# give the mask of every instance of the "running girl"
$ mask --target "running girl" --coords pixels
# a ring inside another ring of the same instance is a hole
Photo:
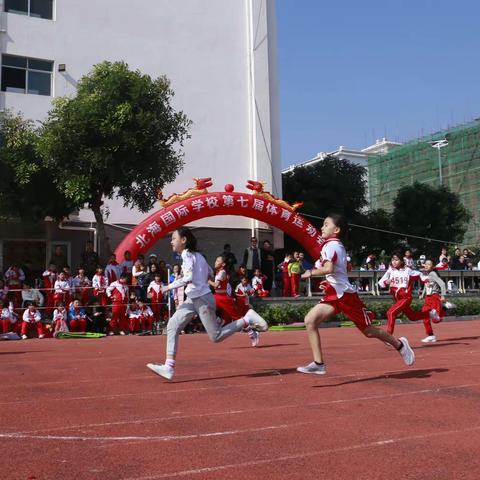
[[[209,276],[213,273],[203,256],[196,251],[196,239],[190,229],[182,227],[173,232],[171,240],[172,250],[177,253],[181,253],[183,276],[167,286],[162,287],[163,294],[180,286],[186,286],[187,299],[177,310],[168,322],[167,331],[167,337],[166,360],[165,364],[147,364],[147,367],[159,375],[169,380],[173,379],[179,337],[180,333],[192,319],[194,315],[198,315],[208,335],[213,342],[221,342],[233,334],[249,327],[258,331],[266,331],[268,326],[264,319],[251,309],[241,318],[223,327],[221,319],[217,318],[215,302],[208,283]]]
[[[391,262],[387,271],[379,281],[378,285],[382,288],[390,287],[390,292],[396,302],[387,310],[387,331],[392,335],[395,327],[395,321],[400,313],[404,313],[408,319],[413,321],[421,319],[416,316],[416,312],[410,308],[412,300],[412,291],[415,281],[421,280],[421,273],[411,269],[405,265],[404,260],[399,253],[394,253],[391,258]],[[428,336],[428,329],[426,323],[425,326]]]
[[[374,316],[367,309],[359,297],[354,286],[349,283],[347,272],[347,257],[345,249],[340,239],[346,231],[347,225],[342,216],[337,214],[330,214],[324,221],[322,228],[322,237],[325,241],[322,247],[320,268],[305,271],[302,278],[310,278],[312,274],[326,276],[326,281],[322,283],[325,294],[319,303],[309,311],[305,318],[305,323],[309,340],[313,355],[313,362],[303,367],[296,368],[298,372],[310,374],[326,374],[326,368],[323,359],[320,336],[318,329],[321,323],[338,313],[342,313],[356,324],[358,329],[367,337],[376,338],[393,346],[402,357],[406,365],[412,365],[416,359],[414,353],[405,337],[397,338],[385,331],[371,325]]]

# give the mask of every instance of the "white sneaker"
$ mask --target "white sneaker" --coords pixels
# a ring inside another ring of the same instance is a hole
[[[22,339],[24,340],[29,338],[28,337],[27,335],[22,335]]]
[[[161,364],[155,364],[149,363],[145,366],[160,376],[168,380],[172,379],[174,375],[174,369],[171,367],[167,365]]]
[[[438,313],[436,309],[431,309],[429,313],[429,316],[431,320],[435,323],[437,323],[441,322],[441,318]]]
[[[454,309],[456,308],[456,304],[453,303],[449,301],[448,301],[444,303],[443,306],[446,309]]]
[[[296,371],[307,374],[313,374],[322,375],[326,374],[326,367],[323,363],[323,365],[317,365],[314,361],[309,364],[309,365],[302,367],[298,367]]]
[[[435,343],[437,340],[435,335],[430,335],[421,340],[424,343]]]
[[[250,339],[252,348],[253,347],[257,347],[259,343],[260,335],[257,331],[253,330],[249,334]]]
[[[125,336],[127,334],[123,331],[121,331],[120,330],[119,335]]]
[[[402,348],[399,351],[399,352],[407,366],[411,366],[415,361],[415,356],[414,352],[410,346],[408,340],[404,337],[400,337],[399,340],[402,344]]]
[[[42,339],[44,338],[44,334],[40,334],[42,335],[38,335],[40,336],[37,338]]]
[[[250,327],[255,330],[259,332],[264,332],[268,330],[268,325],[266,321],[256,312],[252,309],[249,309],[245,315],[244,318],[249,324]]]
[[[115,332],[111,331],[107,334],[110,336],[114,336],[114,333]]]

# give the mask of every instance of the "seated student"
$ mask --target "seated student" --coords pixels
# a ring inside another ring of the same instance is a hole
[[[255,293],[258,297],[265,297],[269,296],[270,292],[264,289],[263,286],[267,278],[260,270],[261,269],[255,269],[254,274],[252,278],[252,288],[254,289]]]
[[[250,304],[249,297],[254,295],[254,290],[248,281],[248,279],[245,275],[235,289],[235,293],[237,300],[241,303],[247,308]]]
[[[41,315],[34,302],[30,302],[27,307],[23,314],[22,320],[21,333],[22,339],[27,339],[28,337],[27,333],[29,329],[35,328],[40,339],[44,338],[43,327],[41,320]]]
[[[70,306],[68,314],[68,327],[71,332],[86,332],[87,328],[87,316],[84,308],[81,307],[80,300],[75,299]]]
[[[53,328],[53,337],[57,337],[58,333],[63,332],[69,332],[68,325],[68,316],[67,311],[63,302],[58,302],[55,309],[53,313],[53,320],[52,324]]]
[[[145,333],[150,332],[151,334],[154,315],[152,309],[142,300],[138,300],[138,314],[139,312],[138,321],[138,327],[141,331]]]
[[[17,328],[17,324],[18,316],[14,310],[13,303],[7,300],[4,300],[2,309],[0,315],[0,333],[7,334],[5,333],[16,332]]]
[[[139,328],[140,320],[139,322],[140,314],[139,307],[136,295],[132,295],[130,299],[130,303],[128,306],[127,314],[129,321],[129,330],[130,334],[133,334],[140,329]]]

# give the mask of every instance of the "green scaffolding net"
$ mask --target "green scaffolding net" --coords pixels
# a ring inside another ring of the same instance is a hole
[[[442,183],[453,191],[458,193],[462,202],[472,215],[472,219],[464,238],[464,244],[480,246],[480,118],[470,123],[436,133],[413,141],[395,148],[384,154],[370,155],[368,159],[370,204],[372,209],[382,208],[387,211],[391,211],[393,207],[393,202],[399,189],[404,186],[412,184],[416,181],[434,186],[440,184],[439,151],[440,151]],[[432,147],[432,142],[446,138],[449,144],[439,150]]]

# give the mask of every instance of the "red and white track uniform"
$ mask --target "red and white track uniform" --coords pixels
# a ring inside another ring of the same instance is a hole
[[[289,260],[285,259],[278,267],[282,275],[282,296],[285,297],[290,297],[291,295],[291,281],[289,276],[288,269]]]
[[[4,275],[4,279],[6,285],[10,291],[14,290],[15,301],[14,303],[17,308],[21,306],[22,301],[21,294],[22,283],[25,279],[25,275],[23,271],[19,268],[15,268],[9,267]]]
[[[110,284],[119,279],[122,272],[121,269],[119,265],[116,261],[110,261],[105,268],[104,272],[106,277],[107,277],[108,284]]]
[[[411,309],[412,295],[413,284],[418,280],[422,280],[421,273],[408,267],[396,268],[390,266],[378,283],[381,288],[389,287],[389,290],[395,301],[394,305],[387,310],[387,331],[393,335],[395,324],[395,320],[400,313],[404,313],[409,320],[417,320],[415,311]]]
[[[46,311],[47,315],[51,315],[53,311],[55,303],[54,296],[54,287],[57,276],[57,273],[50,270],[45,270],[42,275],[43,279],[43,286],[45,290],[46,300]]]
[[[41,315],[38,310],[30,311],[30,308],[24,311],[22,319],[21,334],[22,336],[27,334],[29,328],[36,328],[38,336],[43,336],[43,327],[41,321]]]
[[[63,302],[65,306],[69,305],[71,298],[71,287],[70,283],[66,280],[62,280],[56,279],[54,286],[54,300],[55,304],[60,301]]]
[[[336,314],[342,313],[353,322],[362,331],[369,327],[375,315],[367,309],[358,295],[356,289],[349,281],[347,273],[347,255],[344,247],[340,240],[334,237],[325,240],[320,253],[320,266],[324,266],[328,262],[333,263],[333,269],[332,273],[326,275],[326,279],[322,284],[325,293],[320,303],[326,303],[334,307]]]
[[[230,294],[231,289],[228,280],[228,274],[224,268],[221,268],[216,271],[215,278],[215,283],[219,283],[215,290],[214,295],[216,306],[219,316],[223,321],[225,325],[233,321],[242,318],[248,309],[244,302],[238,302]]]
[[[235,294],[238,302],[248,308],[250,304],[249,299],[250,296],[254,295],[254,290],[250,284],[245,285],[247,286],[242,285],[242,283],[239,283],[235,289]]]
[[[93,294],[97,301],[101,303],[102,306],[106,306],[108,304],[107,291],[108,284],[107,279],[105,275],[101,275],[95,274],[92,280]]]
[[[269,291],[268,291],[263,288],[263,285],[264,281],[268,278],[264,275],[258,276],[254,275],[252,279],[252,287],[254,290],[256,295],[260,297],[266,297],[269,295]]]
[[[0,333],[7,333],[17,331],[17,323],[18,317],[14,311],[13,304],[7,308],[3,308],[0,313]]]
[[[53,313],[53,321],[52,323],[54,328],[53,335],[55,338],[59,332],[67,332],[69,331],[67,323],[67,316],[68,314],[66,309],[64,307],[63,311],[59,310],[60,309],[55,309]]]
[[[125,332],[128,330],[129,323],[127,317],[127,310],[129,294],[129,286],[118,281],[116,281],[109,285],[106,291],[108,297],[111,301],[112,305],[112,318],[109,325],[109,330],[113,331],[118,329]]]
[[[139,308],[138,313],[139,311],[139,318],[138,316],[139,324],[139,328],[143,331],[151,331],[152,329],[152,325],[154,318],[154,314],[152,310],[148,305],[144,305],[143,307]]]
[[[149,297],[151,301],[151,308],[153,312],[155,322],[161,321],[164,310],[163,299],[164,298],[161,290],[164,284],[161,282],[152,281],[149,285],[147,291]]]
[[[77,276],[73,278],[73,284],[75,292],[81,294],[81,302],[83,306],[88,306],[89,302],[90,295],[92,283],[86,276],[77,275]]]

